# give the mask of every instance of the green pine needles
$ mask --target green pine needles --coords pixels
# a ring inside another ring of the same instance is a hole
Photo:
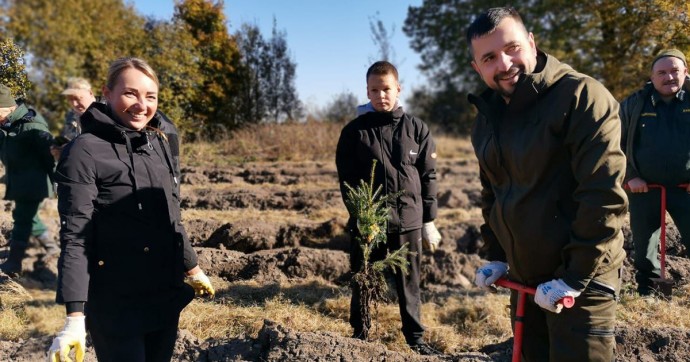
[[[407,257],[410,252],[407,243],[399,249],[387,253],[386,257],[381,260],[371,260],[372,251],[379,248],[386,248],[386,229],[389,213],[387,202],[400,196],[404,191],[400,191],[394,194],[382,195],[382,185],[374,190],[374,172],[376,163],[374,159],[369,183],[361,180],[360,185],[355,188],[345,183],[347,189],[346,206],[351,216],[356,219],[358,234],[355,238],[361,248],[363,256],[362,265],[352,278],[352,287],[359,291],[362,321],[364,328],[362,337],[366,338],[368,334],[368,329],[371,324],[372,310],[373,308],[375,320],[378,309],[378,303],[386,300],[387,285],[383,272],[389,267],[394,273],[398,270],[404,274],[408,272],[409,264]]]

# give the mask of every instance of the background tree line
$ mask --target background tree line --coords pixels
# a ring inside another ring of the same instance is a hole
[[[68,77],[79,76],[89,79],[96,94],[100,93],[110,61],[120,56],[134,56],[146,58],[159,75],[161,84],[160,102],[164,105],[164,111],[175,120],[181,132],[186,136],[214,137],[243,125],[269,121],[288,121],[303,117],[303,110],[294,85],[296,66],[288,50],[286,32],[278,30],[275,20],[272,34],[266,38],[255,25],[243,24],[235,34],[230,34],[223,11],[223,0],[175,0],[174,14],[171,20],[157,20],[140,16],[132,5],[120,0],[1,0],[0,5],[0,43],[5,45],[2,56],[17,61],[17,52],[27,54],[29,75],[32,84],[13,82],[19,94],[30,93],[30,102],[39,108],[58,127],[67,110],[61,92]],[[12,72],[3,61],[0,77]]]
[[[215,136],[244,125],[266,122],[278,122],[303,119],[305,112],[295,89],[295,64],[290,56],[286,33],[278,29],[275,19],[271,36],[262,35],[257,25],[241,24],[232,35],[226,24],[222,0],[175,0],[174,16],[168,21],[144,18],[122,0],[0,0],[0,79],[12,82],[19,91],[30,93],[30,98],[55,125],[60,124],[66,110],[63,97],[59,94],[69,76],[82,76],[90,80],[97,92],[102,86],[109,62],[122,55],[140,56],[148,60],[158,73],[162,84],[160,97],[165,112],[173,118],[186,136]],[[621,100],[648,80],[650,59],[661,49],[674,46],[687,54],[690,50],[690,3],[674,0],[520,0],[512,3],[522,14],[528,30],[534,32],[538,47],[577,69],[602,81],[617,99]],[[476,15],[490,7],[506,5],[502,0],[425,0],[421,5],[409,7],[402,30],[410,39],[412,48],[421,55],[420,69],[428,78],[427,85],[403,92],[412,113],[451,132],[468,133],[475,111],[466,100],[467,93],[480,91],[484,85],[472,69],[465,39],[466,28]],[[333,96],[333,101],[311,118],[344,121],[354,118],[358,99],[351,91]],[[394,28],[389,29],[374,16],[370,20],[372,41],[380,48],[376,58],[396,62],[390,42]],[[22,51],[27,56],[31,89],[26,79],[9,80],[6,74],[21,67]]]
[[[521,14],[528,30],[533,32],[538,47],[581,72],[600,80],[619,101],[644,84],[649,76],[651,58],[663,48],[674,47],[688,54],[690,50],[690,2],[674,0],[523,0],[510,2]],[[483,86],[480,79],[472,69],[465,35],[467,27],[476,15],[491,7],[506,6],[505,0],[425,0],[421,6],[409,7],[403,30],[411,40],[412,48],[422,56],[421,70],[427,74],[430,81],[427,89],[417,89],[409,100],[417,115],[432,122],[438,120],[444,128],[467,133],[474,118],[474,109],[466,100],[467,93],[480,91]]]

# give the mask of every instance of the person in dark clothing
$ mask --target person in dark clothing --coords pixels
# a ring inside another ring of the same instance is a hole
[[[622,123],[622,146],[627,156],[627,166],[625,182],[630,192],[630,221],[634,246],[634,261],[639,294],[645,296],[653,294],[653,279],[661,276],[659,256],[660,230],[661,226],[660,203],[660,189],[649,188],[647,184],[658,184],[666,187],[666,207],[679,231],[686,250],[690,249],[690,164],[690,86],[685,55],[677,49],[668,49],[660,52],[652,62],[650,81],[644,87],[628,97],[621,103],[620,116]]]
[[[68,78],[66,88],[61,92],[67,99],[71,107],[65,118],[65,122],[59,136],[66,141],[72,140],[81,133],[81,124],[79,118],[93,102],[99,102],[104,103],[104,99],[95,96],[92,90],[91,85],[88,80],[78,77]]]
[[[72,108],[67,114],[63,128],[55,145],[51,147],[51,153],[58,159],[63,147],[70,141],[78,136],[82,131],[80,117],[93,102],[106,103],[105,97],[94,95],[90,83],[86,79],[78,77],[68,79],[67,86],[61,94],[66,96],[69,103]],[[156,110],[156,117],[161,119],[160,129],[168,139],[171,150],[176,179],[180,180],[179,153],[179,138],[176,128],[171,120],[160,110]]]
[[[472,57],[472,66],[489,88],[479,95],[470,95],[469,99],[479,110],[472,132],[472,142],[480,168],[482,210],[484,221],[481,231],[488,263],[477,269],[475,284],[490,291],[497,278],[504,277],[536,289],[536,296],[526,298],[523,322],[528,333],[523,334],[522,357],[523,361],[612,361],[614,357],[616,307],[621,281],[621,268],[625,255],[621,228],[627,209],[627,200],[622,184],[625,168],[625,158],[620,148],[620,125],[617,102],[601,83],[576,71],[537,48],[533,34],[528,32],[516,10],[508,7],[490,9],[476,17],[467,30],[467,39]],[[575,298],[575,306],[564,311],[558,301],[567,296]],[[515,319],[517,292],[511,293],[511,317]]]
[[[435,145],[429,129],[424,122],[404,112],[397,102],[400,89],[397,70],[392,64],[382,61],[373,64],[366,73],[367,93],[373,111],[361,115],[344,127],[341,133],[336,152],[336,163],[343,200],[347,195],[345,183],[354,187],[364,180],[368,182],[373,160],[377,160],[375,175],[375,188],[382,184],[384,195],[405,191],[401,196],[389,203],[390,217],[387,227],[386,249],[375,250],[372,254],[372,260],[385,257],[387,251],[397,250],[407,242],[412,253],[408,256],[409,272],[406,276],[399,270],[394,273],[402,322],[402,331],[408,344],[412,349],[421,354],[438,354],[423,341],[424,328],[420,319],[420,281],[419,277],[422,245],[429,250],[434,249],[442,238],[434,224],[437,213],[436,154]],[[364,339],[370,326],[363,324],[358,290],[354,287],[350,311],[350,323],[354,330],[354,337]],[[352,272],[359,271],[363,262],[362,252],[357,241],[358,232],[355,218],[351,215],[347,225],[352,239],[350,256]]]
[[[53,141],[46,122],[40,114],[25,104],[17,105],[8,87],[0,84],[0,158],[6,169],[5,181],[6,187],[5,199],[14,201],[15,205],[12,212],[13,222],[10,245],[9,255],[6,261],[0,265],[0,270],[11,276],[15,276],[22,272],[22,263],[31,236],[35,237],[46,249],[46,256],[55,256],[61,251],[38,215],[39,207],[43,199],[52,195],[50,184],[54,166],[54,160],[50,154],[50,146]]]
[[[160,128],[163,122],[156,112],[158,101],[158,79],[146,62],[137,58],[121,58],[111,64],[103,92],[108,104],[93,102],[81,117],[82,134],[67,145],[62,153],[55,175],[58,186],[58,207],[61,223],[60,233],[62,250],[58,265],[58,285],[56,301],[66,305],[67,319],[64,329],[55,337],[48,354],[55,361],[66,361],[71,347],[76,349],[77,360],[83,359],[85,331],[88,327],[99,361],[169,361],[173,352],[180,312],[195,295],[215,294],[210,281],[197,264],[197,259],[181,223],[179,188],[171,148],[176,147]],[[183,283],[185,274],[189,277],[188,284]]]

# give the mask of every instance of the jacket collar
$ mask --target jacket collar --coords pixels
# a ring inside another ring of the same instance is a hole
[[[137,148],[149,142],[145,130],[134,130],[126,127],[120,124],[113,115],[109,105],[97,102],[93,102],[80,118],[83,133],[90,133],[95,135],[110,142],[122,144],[126,143],[125,137],[129,138],[133,148]],[[148,125],[156,128],[160,128],[160,120],[157,113]]]
[[[11,124],[21,119],[27,114],[29,110],[27,106],[23,103],[16,106],[18,107],[8,115],[6,121]]]
[[[394,124],[398,123],[403,116],[404,112],[403,107],[398,105],[393,111],[389,112],[376,112],[376,111],[365,113],[359,117],[367,117],[367,123],[375,126],[393,123]]]
[[[686,77],[682,88],[675,94],[674,98],[678,100],[679,102],[683,102],[688,95],[688,91],[690,91],[690,78]],[[653,107],[656,107],[659,101],[662,101],[661,95],[659,93],[654,87],[650,81],[646,86],[651,88],[650,90],[651,96],[650,94],[650,99]]]

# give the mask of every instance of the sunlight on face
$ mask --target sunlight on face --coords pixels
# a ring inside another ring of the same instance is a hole
[[[671,97],[681,90],[688,72],[686,67],[682,60],[675,57],[670,56],[659,59],[655,62],[652,69],[651,80],[655,88],[662,97]]]
[[[388,112],[392,111],[398,98],[401,88],[399,82],[393,74],[377,75],[379,74],[371,74],[367,80],[367,96],[375,110],[379,112]]]
[[[12,113],[15,108],[16,107],[9,107],[5,108],[0,108],[0,121],[5,121],[6,118]]]
[[[157,108],[158,98],[158,87],[153,79],[149,78],[146,74],[134,68],[129,68],[121,72],[113,89],[103,88],[103,92],[115,115],[120,123],[125,126],[137,130],[141,130],[154,116]]]
[[[78,90],[74,90],[72,94],[67,95],[67,99],[74,112],[79,115],[83,114],[88,107],[95,101],[95,97],[91,90],[85,89],[80,89]]]
[[[500,93],[508,103],[514,91],[520,75],[534,72],[536,65],[537,52],[535,42],[532,33],[527,33],[523,26],[512,18],[508,17],[501,21],[493,32],[472,40],[471,44],[473,52],[472,66],[480,75],[489,88],[493,89]]]

